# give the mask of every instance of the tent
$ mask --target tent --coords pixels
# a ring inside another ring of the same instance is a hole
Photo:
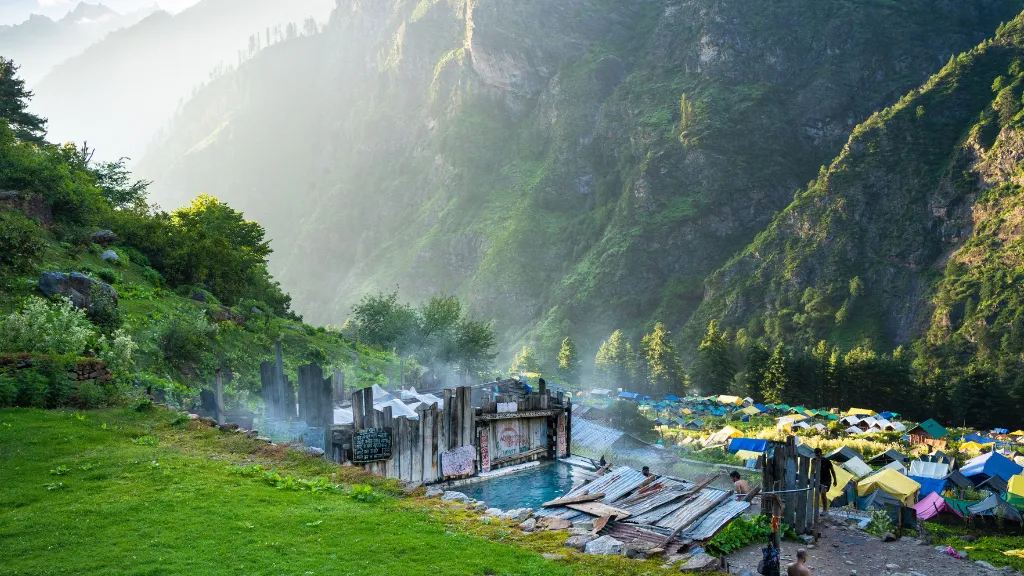
[[[877,472],[859,481],[857,485],[858,496],[865,496],[878,489],[882,490],[898,499],[908,506],[913,505],[916,501],[921,485],[917,482],[892,469],[886,469]]]
[[[743,405],[743,400],[737,396],[725,395],[721,395],[717,397],[716,401],[722,404],[729,405]]]
[[[673,395],[669,395],[664,397],[664,400],[666,401],[673,402],[677,402],[681,400],[677,397]]]
[[[911,475],[907,476],[922,486],[919,492],[919,497],[923,497],[927,495],[936,493],[940,494],[946,489],[947,481],[945,478],[930,478]]]
[[[945,479],[950,470],[949,464],[942,462],[932,462],[920,460],[911,462],[910,475],[918,477],[938,479]]]
[[[962,513],[952,506],[938,493],[934,492],[923,498],[916,504],[913,507],[916,512],[919,519],[924,520],[931,519],[943,513],[951,513],[963,518]]]
[[[983,501],[972,505],[967,508],[968,512],[973,516],[994,516],[1021,522],[1021,513],[1012,506],[1003,501],[997,494],[992,494]]]
[[[880,466],[893,462],[905,463],[908,459],[908,458],[892,448],[886,451],[886,452],[879,454],[867,461],[868,464]]]
[[[967,478],[978,485],[989,477],[999,475],[1004,481],[1008,481],[1011,477],[1024,471],[1023,467],[995,452],[991,452],[968,460],[959,471]]]
[[[1008,490],[1008,483],[999,476],[995,475],[978,484],[977,488],[982,489],[1001,495],[1006,494]]]
[[[853,474],[857,478],[863,477],[872,473],[872,469],[859,458],[853,458],[841,464],[841,466]]]
[[[1017,437],[1024,436],[1024,430],[1016,430],[1018,431],[1011,432],[1010,435],[1013,436]]]
[[[887,464],[880,469],[882,470],[891,469],[899,472],[905,475],[907,474],[907,470],[905,466],[901,462],[897,461],[892,461]]]
[[[1016,506],[1020,506],[1024,505],[1024,475],[1014,475],[1009,481],[1005,500],[1011,504]]]
[[[862,455],[855,450],[847,446],[843,446],[825,455],[826,458],[835,462],[842,463],[854,458],[858,458],[862,459]]]
[[[637,393],[633,393],[624,391],[619,393],[618,398],[638,400],[639,396],[641,396]]]
[[[836,483],[832,486],[827,494],[828,501],[834,500],[843,494],[847,485],[856,478],[849,472],[841,466],[834,466],[834,469],[836,477]]]
[[[731,452],[737,452],[742,450],[760,453],[763,453],[767,447],[767,440],[737,437],[733,437],[730,442],[728,449]]]
[[[953,470],[946,478],[947,485],[961,489],[973,489],[973,483],[969,480],[958,470]]]
[[[876,412],[868,409],[856,408],[852,408],[845,412],[845,415],[850,416],[875,416]]]
[[[983,446],[977,443],[972,441],[961,444],[959,452],[963,453],[968,452],[982,452]]]
[[[747,450],[739,450],[734,454],[744,462],[748,462],[751,460],[757,460],[761,456],[760,452],[751,451]]]
[[[758,409],[761,412],[765,412],[769,410],[768,406],[761,404],[757,403],[753,403],[753,407]]]
[[[969,442],[974,442],[981,445],[994,444],[996,443],[996,440],[976,433],[971,433],[964,435],[962,439]]]
[[[739,411],[740,413],[745,414],[749,416],[760,414],[760,410],[753,406],[748,406]]]
[[[856,508],[860,510],[885,510],[894,524],[900,525],[906,528],[915,529],[917,525],[917,516],[915,511],[909,507],[904,506],[904,503],[897,498],[880,489],[863,496],[856,498]]]

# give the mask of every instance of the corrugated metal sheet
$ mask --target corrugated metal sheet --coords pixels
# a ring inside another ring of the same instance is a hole
[[[613,468],[608,472],[594,481],[576,488],[567,493],[564,497],[574,497],[587,493],[591,494],[604,493],[605,497],[600,502],[611,505],[620,498],[636,489],[646,478],[641,472],[626,466],[619,466]],[[554,516],[572,521],[576,518],[587,515],[581,512],[564,508],[546,508],[538,512],[537,516]]]
[[[719,530],[734,519],[742,514],[750,507],[750,503],[741,500],[729,499],[705,515],[683,532],[680,536],[696,541],[701,541],[712,538]]]
[[[727,494],[727,492],[719,489],[708,487],[698,492],[685,500],[669,514],[657,522],[656,526],[673,530],[696,521],[707,507]]]
[[[571,427],[572,451],[582,450],[597,453],[605,452],[624,435],[622,431],[599,425],[581,418],[573,418]]]

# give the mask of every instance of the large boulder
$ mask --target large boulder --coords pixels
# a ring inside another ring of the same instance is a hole
[[[88,309],[92,308],[96,291],[108,294],[115,305],[119,304],[116,290],[108,284],[94,280],[88,276],[77,272],[69,274],[58,272],[43,272],[40,277],[38,285],[39,290],[47,297],[62,296],[69,299],[75,306],[81,309]]]
[[[93,242],[105,246],[117,242],[118,238],[116,234],[111,230],[101,230],[91,234],[89,239]]]
[[[586,544],[585,548],[585,552],[589,554],[600,555],[622,555],[624,543],[610,536],[602,536]]]
[[[721,560],[704,552],[694,555],[687,560],[685,564],[679,569],[683,572],[714,572],[718,570],[721,565]]]
[[[581,552],[585,550],[587,544],[597,539],[597,537],[591,534],[572,535],[565,541],[564,546],[568,548],[573,548]]]
[[[101,259],[107,262],[111,263],[115,263],[119,262],[119,255],[113,250],[106,250],[100,255]]]
[[[461,492],[455,491],[447,491],[442,494],[441,498],[443,501],[460,503],[467,504],[470,500],[469,496]]]

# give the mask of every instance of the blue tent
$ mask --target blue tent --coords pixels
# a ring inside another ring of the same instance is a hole
[[[756,403],[752,405],[762,412],[766,412],[768,409],[765,405]]]
[[[728,452],[736,452],[740,450],[745,450],[755,452],[764,452],[767,447],[767,440],[747,438],[734,438],[729,442]]]
[[[635,400],[639,398],[639,393],[635,393],[627,392],[624,391],[619,393],[618,397],[621,398],[631,399]]]
[[[975,442],[982,445],[987,444],[991,444],[996,442],[996,440],[986,437],[976,433],[969,433],[964,436],[965,441]]]
[[[918,476],[907,476],[911,479],[919,483],[921,486],[919,493],[919,499],[922,499],[929,494],[936,492],[941,495],[942,492],[945,488],[947,483],[945,478],[937,479]]]
[[[878,417],[887,420],[889,420],[893,418],[893,413],[888,411],[886,411],[879,414]]]
[[[664,397],[664,400],[673,402],[677,402],[681,399],[673,395],[668,395]]]
[[[1015,475],[1020,474],[1024,469],[1019,465],[996,452],[990,452],[967,461],[960,470],[963,475],[973,482],[976,486],[986,481],[989,477],[997,475],[1007,482]]]

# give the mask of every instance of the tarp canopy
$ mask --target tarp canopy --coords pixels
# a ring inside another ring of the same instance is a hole
[[[857,485],[858,496],[865,496],[876,490],[880,489],[902,501],[905,505],[912,506],[916,501],[916,497],[921,487],[919,483],[893,469],[885,469],[871,475],[859,481]]]
[[[664,397],[664,400],[672,402],[677,402],[681,399],[673,395],[669,395]]]
[[[747,406],[738,412],[748,415],[758,415],[761,411],[757,408],[753,406]]]
[[[983,450],[983,446],[975,442],[966,442],[960,445],[960,453],[973,452],[979,452]]]
[[[1021,523],[1021,515],[1019,511],[1005,502],[996,494],[992,494],[981,502],[968,507],[968,511],[971,515],[992,516],[996,516],[1016,521]]]
[[[905,466],[901,462],[897,461],[892,461],[887,464],[881,468],[882,470],[889,469],[895,470],[905,475],[907,474],[907,470]]]
[[[1018,431],[1011,432],[1010,435],[1013,436],[1024,436],[1024,430],[1016,430]]]
[[[739,438],[734,438],[730,441],[728,450],[731,452],[737,452],[741,450],[762,453],[767,449],[767,440],[737,437]]]
[[[970,442],[974,442],[981,445],[994,444],[996,443],[996,440],[976,433],[969,433],[964,436],[963,440]]]
[[[946,478],[947,484],[962,489],[973,488],[973,483],[969,480],[958,470],[953,470]]]
[[[1006,494],[1008,490],[1008,483],[999,476],[995,475],[978,484],[977,488],[990,491],[1000,495]]]
[[[764,412],[768,410],[768,406],[761,404],[757,403],[753,403],[753,407],[757,408],[760,412]]]
[[[852,408],[847,411],[843,414],[850,416],[873,416],[877,413],[869,409],[857,408]]]
[[[990,452],[967,461],[960,470],[962,474],[977,485],[989,477],[996,475],[1000,476],[1004,481],[1008,481],[1013,476],[1021,473],[1024,469],[1018,464],[995,452]]]
[[[963,514],[952,506],[937,492],[933,492],[924,497],[916,504],[913,507],[916,512],[919,519],[923,520],[927,520],[935,517],[942,513],[951,513],[963,518]]]
[[[899,498],[895,497],[881,489],[877,489],[857,498],[856,507],[861,510],[867,510],[890,507],[894,507],[898,508],[903,506],[903,502]]]
[[[639,393],[633,393],[624,391],[619,393],[618,397],[620,398],[629,399],[634,399],[634,400],[639,398]]]
[[[944,462],[931,462],[920,460],[912,461],[909,475],[915,477],[938,479],[945,479],[949,472],[950,466]]]
[[[937,493],[941,494],[945,489],[947,482],[945,478],[931,478],[908,475],[909,478],[919,483],[921,486],[919,493],[919,498],[930,494]]]
[[[827,493],[827,497],[829,501],[834,500],[843,494],[846,487],[849,483],[855,479],[853,475],[845,469],[840,466],[834,466],[834,469],[836,477],[836,482]]]
[[[868,475],[872,473],[872,469],[859,458],[853,458],[841,464],[841,466],[853,474],[857,479]]]
[[[1024,475],[1014,475],[1009,481],[1006,496],[1006,501],[1016,506],[1024,505]]]
[[[863,459],[862,455],[855,450],[847,446],[843,446],[825,455],[826,458],[835,462],[842,463],[854,458]]]

